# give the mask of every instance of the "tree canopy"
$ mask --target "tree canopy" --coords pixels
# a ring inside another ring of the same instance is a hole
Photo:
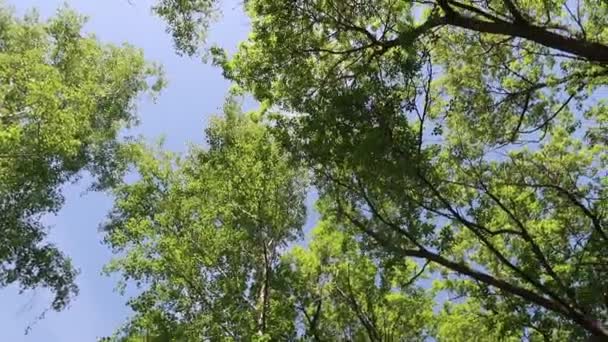
[[[116,189],[116,205],[105,228],[108,233],[106,241],[120,255],[106,268],[110,272],[120,272],[126,280],[132,279],[142,284],[144,292],[129,303],[136,314],[126,332],[147,331],[151,333],[168,333],[174,338],[222,340],[226,339],[249,340],[268,336],[288,338],[295,329],[275,292],[283,280],[277,276],[281,251],[300,236],[305,216],[304,200],[305,194],[304,174],[291,163],[286,153],[275,143],[266,127],[256,122],[254,116],[243,114],[234,101],[228,101],[223,118],[216,118],[207,130],[208,149],[194,147],[183,159],[164,154],[155,157],[154,152],[143,149],[136,165],[140,179],[133,183],[125,183]]]
[[[258,121],[257,113],[242,114],[232,100],[226,104],[224,117],[215,119],[207,130],[208,149],[194,148],[183,158],[143,148],[136,163],[139,180],[116,187],[117,202],[106,225],[107,241],[118,257],[108,265],[107,272],[120,272],[125,280],[134,280],[144,291],[129,302],[136,315],[115,337],[127,339],[147,335],[173,340],[286,340],[309,339],[323,341],[336,339],[381,341],[394,340],[423,341],[433,328],[432,296],[414,283],[424,269],[411,261],[375,255],[359,244],[355,237],[337,229],[339,222],[328,214],[315,231],[308,247],[287,245],[300,237],[304,221],[305,173],[276,141],[269,127]]]
[[[392,341],[605,341],[608,335],[608,2],[595,0],[292,0],[246,0],[243,5],[251,23],[251,33],[234,54],[205,44],[205,34],[219,14],[217,0],[157,0],[153,10],[165,20],[179,54],[210,54],[239,95],[253,94],[261,109],[244,114],[232,96],[206,131],[207,146],[193,146],[185,155],[142,144],[124,144],[117,138],[119,129],[135,121],[132,98],[147,89],[147,77],[158,74],[133,47],[108,47],[80,34],[83,19],[67,11],[45,24],[32,17],[20,21],[9,14],[2,15],[0,74],[3,94],[0,139],[0,164],[3,230],[1,284],[20,281],[25,288],[41,284],[57,289],[56,309],[64,306],[73,288],[74,273],[67,259],[51,246],[39,246],[45,234],[38,215],[60,208],[59,186],[86,169],[98,176],[99,188],[110,187],[116,201],[104,227],[105,241],[116,255],[105,271],[122,275],[121,288],[135,282],[140,292],[127,302],[135,314],[115,336],[115,340]],[[304,230],[307,192],[314,186],[320,219],[311,233]],[[132,165],[136,180],[122,178],[128,165]]]
[[[441,315],[452,322],[439,330],[440,335],[466,340],[471,320],[494,334],[494,339],[571,340],[606,337],[607,293],[607,158],[606,103],[602,96],[608,77],[608,3],[596,1],[399,1],[383,0],[359,2],[326,0],[288,1],[251,0],[244,3],[252,24],[252,32],[233,57],[214,47],[215,61],[243,92],[251,92],[271,112],[293,112],[293,116],[277,116],[276,127],[285,146],[314,172],[314,182],[334,215],[363,233],[371,249],[408,259],[428,261],[442,291],[459,296],[462,300],[444,307]],[[169,19],[169,28],[183,41],[189,42]],[[180,8],[191,17],[200,14],[201,8]],[[193,41],[188,53],[202,47]]]
[[[119,47],[100,43],[94,36],[86,36],[81,32],[86,19],[66,8],[47,21],[41,21],[34,11],[21,18],[16,17],[4,4],[0,8],[0,286],[16,283],[23,290],[38,287],[49,288],[54,294],[52,309],[64,309],[77,290],[74,280],[77,272],[71,264],[70,259],[53,245],[45,241],[46,229],[41,219],[43,215],[57,212],[62,204],[61,186],[73,180],[83,171],[88,171],[96,177],[98,189],[107,186],[120,177],[126,157],[119,136],[122,129],[136,123],[134,99],[145,90],[158,91],[162,85],[158,67],[147,63],[139,50],[127,45]],[[157,78],[160,83],[150,84],[151,78]]]

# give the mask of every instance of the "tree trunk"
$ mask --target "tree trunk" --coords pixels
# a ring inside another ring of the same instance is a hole
[[[261,280],[262,282],[259,293],[259,297],[258,301],[259,309],[258,319],[257,323],[258,327],[258,335],[264,335],[266,331],[267,316],[268,312],[268,308],[270,289],[270,280],[271,272],[267,245],[264,242],[263,253],[263,264]]]

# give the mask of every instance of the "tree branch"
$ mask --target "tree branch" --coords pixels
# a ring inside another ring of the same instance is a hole
[[[463,28],[482,33],[486,33],[513,36],[526,39],[547,47],[572,54],[600,64],[608,64],[608,46],[600,43],[568,37],[545,30],[544,28],[532,25],[523,25],[518,23],[498,22],[485,21],[473,18],[466,17],[453,12],[443,17],[443,23],[452,26]]]
[[[512,0],[502,0],[505,5],[505,6],[513,16],[515,23],[519,23],[523,24],[528,22],[527,21],[523,16],[521,12],[519,11],[515,5]]]

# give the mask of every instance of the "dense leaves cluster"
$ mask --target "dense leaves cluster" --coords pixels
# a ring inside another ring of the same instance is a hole
[[[121,271],[126,278],[146,283],[144,292],[129,303],[137,313],[130,327],[154,332],[160,328],[189,340],[227,338],[251,340],[256,336],[289,336],[294,328],[274,291],[282,283],[277,274],[281,250],[300,236],[305,214],[304,204],[305,188],[303,173],[293,167],[286,155],[271,138],[269,130],[241,112],[231,100],[226,106],[226,118],[214,120],[207,131],[209,149],[193,148],[182,160],[163,155],[157,158],[143,151],[136,165],[141,179],[131,184],[125,184],[116,189],[117,201],[106,228],[108,232],[107,242],[116,250],[127,252],[108,266],[108,271]]]
[[[0,7],[0,287],[17,282],[23,290],[40,286],[48,288],[54,292],[53,309],[63,309],[77,289],[74,283],[76,272],[67,258],[51,244],[43,242],[47,231],[41,221],[41,215],[58,211],[62,203],[60,187],[73,180],[84,169],[97,176],[97,187],[109,186],[113,180],[119,179],[125,157],[118,136],[121,129],[136,122],[132,101],[143,91],[149,88],[150,77],[160,76],[158,68],[146,63],[140,51],[128,46],[119,47],[101,44],[92,36],[86,37],[80,32],[86,19],[67,9],[62,10],[49,21],[42,22],[34,12],[22,19],[16,18],[8,8]],[[157,83],[153,90],[159,90],[162,83]]]

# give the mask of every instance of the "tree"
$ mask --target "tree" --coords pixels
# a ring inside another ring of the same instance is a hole
[[[108,272],[120,272],[126,280],[133,280],[140,284],[143,292],[129,302],[136,315],[127,327],[129,333],[145,330],[154,335],[168,332],[170,339],[203,340],[260,340],[273,339],[288,340],[295,330],[289,311],[275,293],[282,281],[276,274],[281,252],[288,244],[300,236],[305,216],[305,177],[276,143],[265,126],[257,122],[255,115],[242,114],[233,100],[226,104],[224,118],[215,118],[207,130],[208,149],[194,147],[183,159],[160,152],[155,154],[141,148],[136,164],[139,180],[119,185],[115,191],[118,200],[106,226],[108,244],[119,254],[108,267]]]
[[[305,177],[301,170],[277,144],[267,127],[258,122],[256,114],[242,115],[234,102],[229,101],[225,108],[225,117],[213,120],[207,131],[209,149],[194,148],[182,159],[166,152],[149,150],[142,146],[134,153],[139,180],[118,185],[115,190],[117,202],[105,227],[108,243],[119,256],[107,266],[107,272],[119,272],[125,281],[135,281],[143,292],[128,302],[136,314],[114,338],[119,341],[139,340],[145,335],[166,341],[230,340],[301,340],[422,341],[434,330],[433,302],[429,292],[414,284],[427,268],[402,259],[370,252],[357,242],[356,235],[328,213],[313,234],[308,247],[296,246],[286,251],[288,243],[300,237],[304,216]]]
[[[433,335],[435,320],[433,312],[433,299],[430,292],[415,284],[424,273],[427,265],[417,265],[411,261],[375,253],[364,245],[360,245],[356,238],[360,233],[346,230],[335,217],[324,215],[325,219],[313,230],[308,246],[295,246],[284,258],[284,276],[287,289],[286,293],[293,302],[293,308],[300,323],[304,340],[321,341],[422,341]],[[322,202],[319,207],[323,213]]]
[[[467,298],[460,308],[448,312],[473,313],[494,318],[477,320],[485,325],[499,318],[504,323],[501,337],[580,340],[592,336],[601,339],[608,336],[604,323],[608,317],[607,248],[607,107],[599,92],[608,80],[608,3],[592,1],[400,1],[382,0],[359,2],[325,0],[291,1],[249,0],[245,5],[251,18],[253,32],[231,59],[219,49],[211,49],[226,75],[268,107],[297,114],[276,120],[290,150],[316,172],[315,183],[323,197],[333,201],[334,214],[361,230],[376,244],[375,248],[400,257],[431,261],[445,291]],[[183,8],[186,14],[196,15],[196,8]]]
[[[77,273],[68,258],[52,244],[45,242],[46,229],[41,221],[43,215],[57,212],[62,204],[61,186],[75,180],[81,171],[87,170],[96,177],[98,189],[108,185],[122,172],[122,161],[126,158],[118,132],[136,122],[134,99],[145,90],[159,91],[162,84],[158,67],[145,62],[141,52],[127,45],[120,47],[102,44],[92,36],[83,36],[81,32],[86,19],[66,8],[59,11],[56,16],[45,22],[40,21],[36,13],[32,12],[23,18],[17,18],[8,7],[2,6],[0,12],[0,286],[16,283],[23,290],[39,287],[49,288],[54,294],[52,309],[64,309],[77,290],[74,280]],[[153,85],[148,82],[153,77],[160,81]]]

